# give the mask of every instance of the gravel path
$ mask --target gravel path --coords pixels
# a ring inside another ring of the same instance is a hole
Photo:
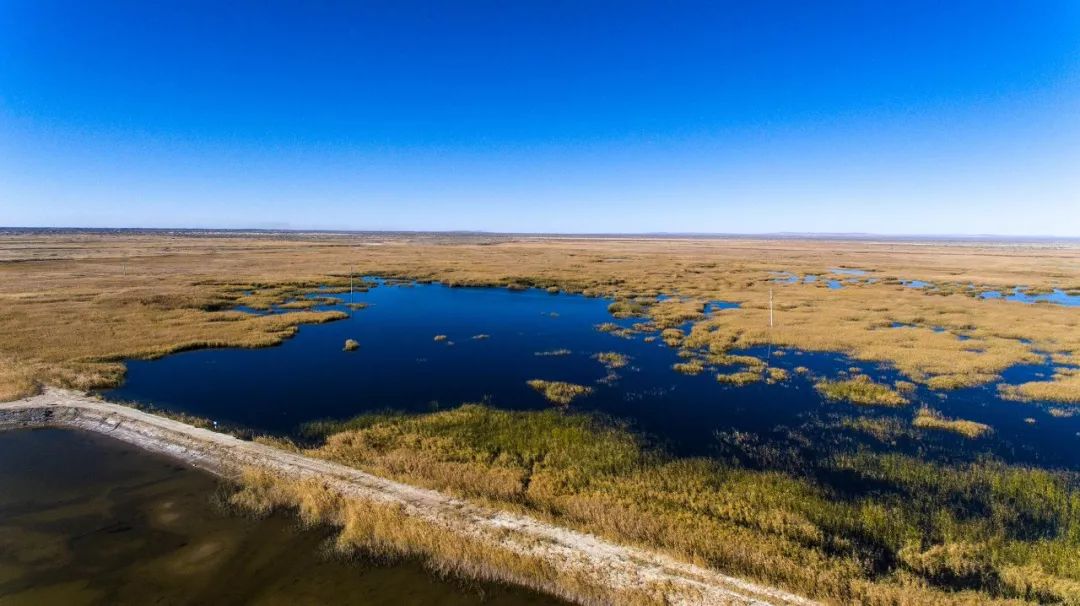
[[[571,530],[526,516],[472,504],[445,494],[391,481],[339,464],[311,458],[196,427],[120,405],[108,403],[77,392],[49,388],[44,394],[14,402],[0,403],[0,428],[47,426],[70,427],[104,434],[153,452],[161,453],[226,478],[236,477],[243,468],[256,467],[294,478],[317,478],[346,497],[399,505],[405,513],[470,538],[479,538],[529,557],[540,557],[558,569],[576,572],[600,587],[661,589],[670,605],[807,605],[815,603],[790,593],[730,577],[647,550],[616,544],[589,534]]]

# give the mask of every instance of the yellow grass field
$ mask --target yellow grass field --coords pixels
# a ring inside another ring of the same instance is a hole
[[[704,348],[719,354],[732,348],[766,343],[849,353],[856,358],[891,363],[912,380],[938,389],[986,383],[1011,364],[1041,360],[1036,351],[1046,352],[1063,362],[1080,363],[1080,314],[1072,307],[978,299],[961,286],[971,283],[978,289],[1005,289],[1020,284],[1036,289],[1080,290],[1080,247],[1070,245],[808,240],[602,238],[404,235],[113,233],[8,233],[0,238],[0,397],[8,399],[31,393],[44,383],[85,389],[116,384],[123,376],[122,358],[159,356],[174,351],[209,346],[266,346],[288,337],[300,323],[332,320],[336,315],[302,311],[266,318],[227,311],[234,304],[265,308],[321,284],[347,288],[349,273],[440,281],[452,285],[534,286],[632,301],[665,293],[687,298],[648,306],[618,305],[615,313],[649,315],[657,328],[668,328],[688,319],[696,322],[685,339],[671,331],[663,336],[673,346]],[[1071,403],[1080,400],[1075,373],[1060,373],[1053,378],[1024,385],[1006,395]],[[829,290],[822,281],[836,268],[861,268],[876,280]],[[703,318],[701,308],[712,299],[738,302],[742,307]],[[779,271],[822,276],[816,283],[787,284],[774,282]],[[919,279],[939,285],[934,291],[903,287],[896,280]],[[768,330],[768,297],[771,288],[775,302],[775,328]]]

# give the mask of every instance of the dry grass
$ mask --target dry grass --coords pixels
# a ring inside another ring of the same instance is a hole
[[[328,526],[338,529],[333,544],[334,551],[344,555],[358,554],[384,560],[419,559],[434,573],[470,579],[509,582],[554,594],[582,604],[624,604],[640,606],[663,604],[660,592],[650,587],[622,589],[603,586],[582,574],[554,566],[540,557],[530,556],[499,546],[498,537],[474,536],[411,514],[399,505],[345,497],[315,480],[288,479],[262,470],[249,469],[244,472],[235,491],[229,498],[229,504],[244,512],[258,516],[281,510],[292,510],[304,526]]]
[[[906,399],[896,391],[886,385],[875,382],[866,375],[859,375],[850,379],[840,380],[822,380],[815,384],[815,388],[823,395],[829,399],[849,402],[854,404],[872,406],[903,406],[908,403]]]
[[[20,370],[0,369],[0,392],[21,395],[42,382],[74,387],[114,385],[123,375],[118,360],[201,346],[255,346],[287,337],[288,331],[224,309],[239,304],[263,309],[284,303],[323,283],[338,291],[347,288],[351,266],[362,274],[443,282],[451,285],[530,286],[565,292],[610,296],[642,310],[661,329],[692,322],[686,344],[716,353],[767,343],[804,349],[845,352],[859,359],[892,363],[912,381],[942,388],[991,382],[1009,364],[1039,361],[1037,350],[1075,361],[1080,353],[1080,319],[1072,308],[978,300],[958,284],[974,283],[978,289],[1005,288],[1021,283],[1037,289],[1077,287],[1080,248],[1067,246],[725,239],[442,238],[417,235],[219,237],[156,235],[26,234],[4,236],[0,243],[0,354],[19,362]],[[823,274],[838,266],[866,267],[880,282],[831,290],[815,283],[775,284],[771,271]],[[1064,373],[1045,386],[1031,386],[1015,396],[1076,402],[1080,387]],[[703,305],[709,300],[733,300],[742,306],[704,318]],[[896,278],[926,280],[939,286],[934,291],[902,287]],[[767,332],[768,289],[775,290],[776,327]],[[647,305],[659,294],[673,292],[685,297]],[[907,328],[889,328],[894,321],[912,325]],[[23,375],[30,368],[30,388]]]
[[[576,398],[590,394],[594,390],[590,387],[562,381],[553,381],[537,379],[533,379],[526,382],[529,386],[541,394],[548,400],[553,403],[564,406],[568,405]]]
[[[936,411],[924,406],[918,412],[913,422],[913,426],[917,428],[952,432],[972,439],[979,438],[993,431],[989,425],[968,420],[946,418]]]
[[[343,349],[345,351],[354,351],[360,348],[359,342],[353,339],[346,339]]]
[[[641,544],[725,572],[784,587],[833,604],[912,605],[1079,603],[1080,593],[1080,497],[1075,476],[989,462],[945,466],[901,455],[861,452],[814,459],[791,458],[803,467],[789,472],[757,471],[708,459],[675,459],[643,447],[634,435],[589,417],[558,412],[512,412],[467,405],[460,409],[418,416],[375,416],[347,423],[352,429],[336,432],[329,426],[325,444],[307,453],[493,505],[519,510],[623,542]],[[811,479],[819,473],[838,474],[874,488],[861,492],[836,491]]]
[[[594,358],[609,369],[615,369],[625,367],[628,363],[629,359],[626,355],[616,352],[602,352],[594,355]]]
[[[749,370],[745,371],[739,371],[728,373],[717,373],[716,380],[721,383],[738,386],[744,386],[762,380],[762,374],[758,371]]]
[[[671,367],[677,372],[688,375],[697,375],[704,371],[704,365],[701,360],[695,359],[691,359],[686,362],[676,363]]]
[[[1003,398],[1018,401],[1047,401],[1071,403],[1080,403],[1080,368],[1060,368],[1055,371],[1053,380],[1028,382],[1018,385],[999,385],[999,393]]]

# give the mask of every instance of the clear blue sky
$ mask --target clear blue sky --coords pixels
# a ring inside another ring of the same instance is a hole
[[[1080,1],[790,2],[506,2],[195,2],[0,0],[0,226],[259,227],[594,232],[769,232],[982,233],[1080,236]]]

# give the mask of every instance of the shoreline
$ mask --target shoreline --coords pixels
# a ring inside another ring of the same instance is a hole
[[[608,603],[595,592],[582,592],[580,583],[599,593],[649,595],[671,605],[807,605],[816,603],[782,590],[761,586],[643,549],[621,545],[523,515],[477,505],[455,497],[382,478],[343,465],[299,455],[97,399],[75,391],[50,388],[40,395],[0,404],[0,430],[39,427],[63,427],[98,433],[172,458],[230,481],[253,469],[272,473],[289,480],[316,480],[343,498],[398,508],[405,516],[461,536],[462,540],[486,542],[495,549],[540,562],[575,582],[567,586],[542,578],[525,578],[512,571],[487,570],[484,575],[496,580],[522,585],[584,604]]]

